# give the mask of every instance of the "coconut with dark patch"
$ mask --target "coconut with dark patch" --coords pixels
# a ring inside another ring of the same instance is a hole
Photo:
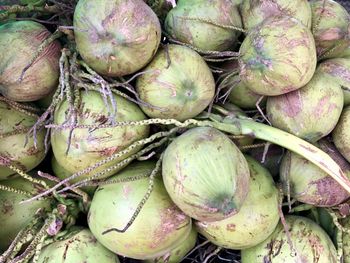
[[[75,39],[79,53],[87,64],[100,74],[113,77],[122,76],[134,73],[146,65],[152,58],[156,52],[160,43],[161,33],[160,23],[156,15],[150,7],[142,0],[105,0],[99,1],[79,0],[74,13],[74,27]]]
[[[301,89],[282,95],[268,98],[267,103],[267,115],[273,126],[286,131],[299,137],[311,142],[315,142],[332,132],[338,121],[343,108],[344,100],[343,92],[339,83],[323,72],[317,71],[310,82]]]
[[[31,170],[41,163],[45,156],[45,150],[44,139],[46,131],[45,129],[39,130],[36,135],[36,147],[35,144],[34,136],[28,136],[28,141],[26,145],[27,132],[36,122],[38,117],[30,111],[23,111],[19,108],[0,100],[0,181],[5,179],[15,174],[12,170],[6,167],[8,165],[12,165],[24,171],[29,171]]]
[[[57,86],[59,74],[60,45],[58,41],[53,41],[46,47],[42,51],[32,64],[30,63],[38,51],[40,46],[51,34],[44,26],[36,22],[30,21],[17,21],[9,22],[0,26],[0,44],[1,48],[0,57],[0,93],[4,96],[15,101],[25,102],[38,100],[46,96]]]
[[[210,103],[214,97],[215,89],[215,85],[214,78],[209,68],[201,56],[197,53],[189,48],[178,45],[168,45],[166,49],[161,49],[149,65],[145,69],[147,73],[138,77],[136,84],[136,88],[141,100],[152,106],[141,106],[144,112],[149,116],[155,118],[172,118],[182,121],[194,117],[203,111]]]
[[[350,124],[350,106],[347,106],[343,111],[341,115],[340,119],[337,125],[332,134],[333,139],[335,145],[341,154],[350,162],[350,128],[349,130]]]
[[[231,50],[235,45],[240,32],[234,29],[224,28],[221,26],[231,26],[241,28],[242,26],[241,18],[237,7],[234,1],[228,0],[211,0],[213,1],[199,0],[190,1],[186,0],[178,0],[175,8],[172,9],[168,14],[165,21],[164,27],[167,33],[173,38],[177,40],[191,45],[204,51],[220,51]]]
[[[0,220],[1,224],[0,231],[0,253],[6,250],[18,233],[21,230],[29,224],[39,209],[43,209],[43,211],[49,211],[51,206],[51,202],[49,198],[42,199],[23,204],[19,203],[31,197],[23,194],[16,193],[0,190]],[[1,185],[6,186],[27,192],[33,195],[39,194],[44,189],[39,185],[22,178],[15,178],[1,181]]]
[[[252,247],[263,241],[272,234],[279,221],[278,203],[279,197],[278,191],[269,172],[251,157],[245,156],[248,162],[250,173],[249,191],[247,197],[238,213],[224,220],[213,222],[196,222],[197,228],[200,234],[204,235],[208,240],[220,247],[231,249],[244,249]]]
[[[289,16],[297,19],[308,28],[311,28],[311,24],[312,20],[311,15],[311,9],[308,0],[292,0],[294,1],[286,0],[247,0],[242,3],[240,10],[244,27],[248,31],[252,29],[265,20],[273,16]]]
[[[256,93],[261,95],[274,96],[284,94],[299,89],[309,82],[315,71],[317,59],[314,39],[309,29],[296,19],[285,16],[282,17],[276,16],[268,19],[251,30],[241,45],[239,52],[240,77],[243,84]]]
[[[102,96],[99,92],[91,91],[80,91],[81,102],[77,110],[77,125],[96,125],[95,129],[83,128],[77,128],[73,130],[70,141],[70,128],[52,130],[51,137],[52,149],[55,157],[59,165],[72,174],[82,170],[126,148],[131,144],[148,136],[149,130],[149,126],[117,126],[110,128],[103,128],[99,129],[97,125],[106,124],[111,124],[111,122],[134,121],[144,120],[145,116],[141,110],[136,104],[116,95],[112,95],[116,105],[116,110],[114,115],[113,105],[106,106],[105,102]],[[72,123],[73,115],[69,115],[69,111],[70,107],[68,102],[65,100],[57,106],[54,115],[54,123],[60,125]],[[138,151],[141,147],[137,147],[122,158],[118,158],[79,178],[80,179],[85,178],[117,163]],[[114,173],[119,169],[115,169],[102,175],[101,178],[108,177]],[[70,144],[69,150],[67,154],[68,144]]]
[[[291,152],[287,152],[282,161],[280,168],[280,177],[285,194],[290,194],[290,196],[298,201],[320,207],[332,207],[340,204],[350,197],[347,191],[342,188],[332,177],[310,162],[299,155]],[[350,178],[350,165],[341,155],[332,144],[325,140],[321,140],[318,144],[320,148],[331,156],[339,165],[344,173],[346,173]]]
[[[145,177],[144,179],[109,184],[101,186],[97,189],[92,201],[88,217],[89,228],[99,242],[110,250],[120,255],[137,259],[150,259],[162,256],[177,247],[187,239],[192,228],[191,219],[178,209],[172,201],[166,191],[159,173],[159,176],[155,178],[153,191],[133,223],[126,231],[122,233],[114,231],[103,234],[104,232],[114,228],[123,229],[128,223],[142,199],[147,191],[149,184],[149,178]],[[155,167],[155,163],[151,161],[144,161],[131,164],[113,177],[111,179],[126,180],[129,178],[150,174]]]
[[[319,64],[318,68],[318,72],[319,71],[326,73],[334,78],[334,80],[338,82],[341,86],[343,90],[344,96],[344,106],[350,105],[350,58],[336,58],[334,59],[330,59],[323,62]]]
[[[192,229],[189,235],[186,240],[183,241],[180,245],[169,252],[155,259],[143,261],[146,263],[177,263],[181,262],[184,258],[195,246],[197,239],[198,234],[194,226]]]
[[[43,248],[38,259],[37,263],[75,263],[79,262],[86,263],[118,263],[120,262],[117,256],[112,252],[107,249],[99,243],[90,231],[90,230],[78,227],[73,227],[75,228],[69,230],[69,231],[65,236]]]
[[[247,162],[242,154],[234,143],[223,133],[213,128],[205,127],[197,127],[189,130],[171,142],[165,151],[163,156],[162,173],[165,186],[170,196],[177,206],[188,215],[196,220],[209,222],[222,220],[231,216],[239,211],[248,193],[249,181],[249,170]]]
[[[300,262],[337,263],[337,252],[331,240],[324,230],[314,222],[307,218],[296,216],[286,216],[286,222],[291,240],[291,244],[289,243],[287,235],[281,223],[280,222],[274,232],[264,241],[251,249],[242,250],[241,255],[241,259],[242,263],[263,263],[292,262]]]
[[[349,29],[350,31],[350,16],[346,9],[340,4],[335,1],[331,0],[312,0],[310,3],[312,11],[312,32],[314,36],[317,50],[318,58],[321,59],[330,58],[334,58],[340,56],[345,49],[349,46],[350,40]]]

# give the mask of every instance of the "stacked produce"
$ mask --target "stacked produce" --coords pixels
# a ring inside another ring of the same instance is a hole
[[[332,0],[214,0],[210,1],[200,0],[13,0],[0,3],[0,263],[113,262],[240,262],[244,263],[321,262],[350,262],[350,36],[350,15],[342,5]]]

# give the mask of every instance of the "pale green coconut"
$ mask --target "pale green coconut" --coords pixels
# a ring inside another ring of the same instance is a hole
[[[249,170],[248,165],[243,155],[234,143],[223,133],[213,128],[205,127],[197,127],[189,130],[171,142],[165,151],[163,156],[162,173],[165,186],[170,196],[176,205],[189,216],[200,221],[215,221],[222,220],[231,216],[239,211],[248,193],[249,181]]]
[[[128,223],[146,192],[149,186],[149,178],[145,178],[127,182],[109,184],[101,186],[97,189],[92,201],[88,217],[89,228],[99,242],[113,252],[123,256],[142,260],[155,258],[163,255],[171,251],[187,239],[192,228],[191,219],[182,212],[176,206],[171,200],[165,188],[159,173],[154,182],[154,188],[148,199],[133,223],[126,231],[122,233],[114,231],[106,233],[104,232],[113,228],[123,229]],[[110,179],[125,179],[150,174],[155,167],[155,163],[151,161],[144,161],[131,164]]]
[[[343,108],[344,100],[344,96],[340,85],[325,73],[317,71],[310,82],[301,89],[282,95],[268,98],[267,103],[267,115],[273,126],[286,131],[299,137],[311,142],[315,142],[332,132],[338,121]]]
[[[307,0],[265,0],[244,0],[241,6],[240,10],[244,27],[248,31],[252,29],[260,23],[272,16],[289,16],[297,19],[308,28],[311,28],[312,17],[311,16],[311,8]]]
[[[36,133],[36,146],[34,145],[34,136],[28,136],[28,141],[26,145],[27,131],[33,126],[37,120],[36,116],[29,113],[29,115],[3,101],[0,101],[0,136],[0,157],[5,158],[2,161],[8,162],[18,168],[24,171],[29,171],[31,170],[41,163],[45,156],[45,150],[44,139],[46,131],[44,128]],[[0,181],[5,179],[16,173],[9,168],[0,165]]]
[[[333,139],[335,145],[341,154],[350,162],[350,128],[349,130],[350,124],[350,106],[347,106],[343,111],[341,115],[340,119],[337,125],[332,134]]]
[[[315,71],[317,59],[314,39],[309,29],[296,19],[284,16],[279,18],[278,16],[267,19],[250,31],[240,47],[239,53],[240,77],[243,84],[256,93],[261,95],[274,96],[284,94],[299,89],[309,82]]]
[[[156,52],[160,43],[161,33],[160,23],[156,15],[150,7],[142,0],[103,0],[97,1],[79,0],[74,12],[74,31],[77,48],[84,61],[96,71],[102,75],[113,76],[122,76],[134,73],[146,65],[152,58]]]
[[[98,242],[91,232],[87,229],[75,227],[73,230],[69,230],[70,232],[67,237],[62,240],[59,240],[43,248],[38,259],[37,263],[76,263],[80,262],[89,263],[118,263],[120,262],[117,256],[112,252],[107,249]]]
[[[166,49],[160,50],[150,64],[144,69],[147,73],[138,77],[136,84],[136,88],[141,100],[152,106],[141,106],[143,111],[149,116],[155,118],[172,118],[181,121],[194,117],[203,111],[210,103],[213,99],[215,91],[215,83],[214,78],[208,66],[200,55],[189,48],[178,45],[168,45]]]
[[[335,58],[341,56],[342,52],[349,46],[350,42],[350,37],[349,33],[350,27],[350,16],[346,9],[340,4],[335,1],[331,0],[312,0],[310,3],[312,11],[312,32],[314,36],[317,50],[318,58],[320,59],[331,58]]]
[[[71,144],[68,153],[66,154],[70,129],[62,129],[52,130],[51,137],[52,149],[55,157],[59,165],[72,174],[82,170],[121,151],[134,142],[142,139],[148,136],[149,130],[149,126],[115,126],[117,127],[96,129],[80,128],[74,129],[71,139]],[[104,100],[99,92],[91,91],[80,91],[81,101],[78,111],[77,125],[97,125],[111,123],[107,121],[111,118],[116,122],[129,121],[137,121],[144,120],[145,116],[139,107],[135,104],[117,95],[113,95],[116,105],[116,112],[114,116],[112,114],[112,105],[106,106]],[[66,122],[69,105],[66,99],[56,107],[54,115],[54,123],[60,125]],[[141,149],[137,147],[123,158],[118,158],[77,179],[86,178],[100,171],[117,163]],[[102,175],[101,178],[107,177],[124,167],[122,166]]]
[[[1,181],[1,185],[10,187],[27,192],[31,195],[27,195],[0,190],[0,220],[1,224],[0,231],[0,253],[6,250],[18,233],[21,230],[29,224],[33,220],[35,215],[39,209],[43,209],[43,212],[50,210],[51,204],[51,200],[47,198],[34,201],[28,203],[20,204],[20,202],[29,199],[30,197],[38,194],[44,190],[42,186],[32,183],[27,180],[20,177]]]
[[[57,86],[59,74],[59,61],[61,48],[60,43],[56,40],[52,42],[46,47],[42,51],[38,57],[30,67],[26,71],[21,80],[24,69],[27,68],[37,52],[40,46],[52,34],[42,25],[33,21],[13,21],[0,26],[0,44],[1,48],[0,57],[0,93],[4,96],[12,100],[22,102],[38,100],[46,96]]]
[[[224,28],[220,25],[241,28],[242,26],[241,18],[236,4],[231,0],[214,0],[210,1],[202,0],[194,0],[190,1],[186,0],[178,0],[175,8],[172,9],[167,15],[164,26],[166,32],[173,38],[177,40],[191,45],[205,51],[222,51],[232,49],[236,43],[237,39],[240,34],[240,31],[233,29]]]
[[[255,246],[266,239],[275,229],[279,221],[278,205],[279,195],[278,190],[275,185],[270,173],[251,157],[245,156],[248,162],[250,173],[249,191],[247,197],[238,213],[224,220],[213,222],[196,222],[197,228],[200,234],[204,235],[207,239],[218,246],[230,249],[244,249]]]
[[[275,263],[299,263],[303,262],[332,263],[337,263],[337,252],[331,240],[324,230],[314,222],[307,218],[296,216],[286,216],[286,221],[291,239],[292,247],[290,246],[287,235],[281,223],[280,222],[274,232],[264,241],[251,249],[242,250],[241,255],[241,259],[242,263],[260,263],[264,262]]]

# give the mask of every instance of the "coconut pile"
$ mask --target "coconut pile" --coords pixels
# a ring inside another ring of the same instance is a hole
[[[122,262],[175,263],[182,262],[289,263],[312,262],[323,263],[350,262],[350,15],[342,5],[331,0],[41,0],[3,0],[0,4],[0,263],[117,263]]]

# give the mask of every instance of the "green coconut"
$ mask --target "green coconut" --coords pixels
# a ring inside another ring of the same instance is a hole
[[[242,21],[245,29],[249,31],[265,20],[273,16],[289,16],[297,19],[304,25],[309,28],[311,28],[312,17],[311,16],[311,8],[307,0],[264,0],[265,1],[257,0],[247,0],[242,3],[240,8],[240,12],[242,17]]]
[[[79,0],[74,13],[74,31],[77,48],[84,61],[96,71],[102,75],[113,76],[122,76],[134,73],[142,68],[152,59],[158,48],[161,37],[161,30],[160,23],[156,15],[148,5],[142,0],[103,0],[99,1]]]
[[[143,261],[146,263],[179,263],[195,246],[198,234],[194,226],[192,229],[189,235],[186,240],[185,240],[177,247],[167,253],[166,254],[155,259]]]
[[[214,78],[209,68],[201,56],[189,48],[178,45],[168,45],[166,49],[160,50],[152,61],[145,69],[148,73],[139,76],[136,83],[136,88],[141,100],[152,106],[141,106],[144,112],[149,116],[155,118],[172,118],[182,121],[194,117],[203,111],[210,103],[213,99],[215,91],[215,83]]]
[[[315,72],[317,59],[314,39],[309,29],[303,25],[297,20],[286,16],[282,17],[275,16],[267,19],[252,30],[249,33],[241,45],[239,61],[240,69],[240,77],[243,84],[256,93],[261,95],[274,96],[284,94],[299,89],[309,82]]]
[[[120,262],[118,258],[114,253],[110,251],[100,244],[88,229],[81,228],[75,227],[75,229],[70,231],[67,237],[62,240],[59,240],[43,248],[38,259],[37,263],[75,263],[79,262],[90,263],[118,263]]]
[[[45,156],[45,150],[44,139],[46,131],[42,128],[36,135],[36,146],[34,145],[34,136],[29,136],[27,144],[26,145],[26,140],[28,129],[34,125],[38,118],[33,115],[29,115],[3,101],[0,101],[0,157],[4,158],[5,164],[8,160],[13,165],[24,171],[29,171],[31,170],[41,163]],[[11,169],[0,165],[0,181],[5,179],[15,174]]]
[[[350,131],[349,126],[350,128],[350,106],[347,106],[343,111],[341,115],[340,119],[337,125],[332,134],[333,139],[335,145],[341,154],[346,158],[349,163],[350,161]]]
[[[204,51],[220,51],[229,50],[233,48],[240,33],[238,30],[224,28],[218,25],[237,27],[241,29],[242,25],[241,18],[236,4],[231,0],[214,0],[210,1],[202,0],[194,0],[190,1],[186,0],[178,0],[176,7],[169,12],[166,18],[164,26],[166,32],[173,38],[177,40],[191,45]]]
[[[320,207],[332,207],[340,204],[350,197],[349,193],[344,189],[330,176],[322,170],[301,156],[291,152],[287,152],[282,161],[280,168],[280,177],[285,194],[290,194],[290,196],[298,201]],[[319,147],[331,156],[340,166],[343,172],[347,173],[350,178],[350,165],[332,145],[325,141],[319,142]]]
[[[318,68],[318,72],[319,71],[326,73],[334,78],[334,80],[338,82],[341,86],[343,90],[344,96],[344,106],[350,105],[350,59],[348,58],[337,58],[333,59],[330,59],[323,62],[319,64]]]
[[[350,234],[345,232],[343,232],[343,237],[342,241],[343,247],[343,263],[350,263]],[[350,217],[348,217],[342,220],[342,224],[345,228],[346,229],[350,229]]]
[[[60,45],[58,41],[53,41],[41,52],[39,56],[29,68],[25,72],[22,79],[21,78],[23,71],[30,63],[34,57],[43,41],[50,37],[51,33],[42,25],[36,22],[30,21],[13,21],[0,26],[0,44],[1,48],[0,57],[0,93],[4,96],[12,100],[22,102],[38,100],[46,96],[57,86],[59,74]]]
[[[248,193],[249,181],[249,170],[248,165],[243,155],[234,143],[223,133],[213,128],[207,127],[197,127],[189,130],[171,142],[165,151],[163,156],[162,173],[165,186],[170,196],[176,205],[189,216],[197,220],[210,222],[215,221],[222,220],[231,216],[239,211]]]
[[[312,79],[307,85],[300,89],[283,95],[268,98],[266,111],[269,119],[273,126],[286,131],[299,137],[311,142],[315,142],[332,132],[338,121],[343,108],[344,100],[343,92],[340,85],[325,73],[317,71]]]
[[[103,234],[113,228],[122,229],[127,225],[143,197],[147,191],[149,184],[148,178],[126,182],[109,184],[101,186],[97,189],[92,201],[88,217],[88,223],[91,231],[100,243],[115,253],[124,256],[142,260],[155,258],[163,255],[171,251],[187,239],[192,228],[191,219],[178,209],[172,201],[166,191],[160,176],[155,178],[153,191],[133,223],[125,232],[118,232],[114,231]],[[110,179],[125,179],[148,174],[155,168],[155,163],[150,161],[134,162]]]
[[[55,157],[60,166],[69,172],[73,174],[119,152],[127,147],[134,142],[148,136],[149,130],[149,126],[115,126],[117,127],[96,129],[80,128],[74,129],[71,138],[70,147],[68,153],[66,154],[69,139],[70,129],[58,129],[52,131],[51,136],[52,149]],[[116,105],[116,114],[113,116],[110,109],[113,106],[106,107],[103,97],[99,92],[91,91],[80,91],[81,102],[78,109],[77,120],[77,125],[95,125],[106,124],[111,117],[115,122],[144,120],[145,116],[139,107],[135,104],[117,95],[113,95]],[[68,111],[70,106],[66,99],[55,108],[54,123],[61,126],[66,120]],[[123,158],[118,158],[79,178],[86,178],[125,159],[141,148],[137,147]],[[114,173],[119,169],[115,169],[104,174],[101,178],[108,177]]]
[[[312,0],[310,3],[312,11],[312,32],[314,36],[318,55],[319,59],[332,58],[339,57],[342,53],[350,44],[349,25],[350,20],[350,16],[346,9],[340,4],[335,1],[331,0]]]
[[[288,240],[288,236],[285,232],[281,223],[279,223],[274,232],[266,240],[254,247],[242,251],[241,253],[242,263],[259,263],[263,262],[280,263],[288,262],[289,263],[312,262],[323,263],[337,263],[337,252],[331,240],[324,230],[310,219],[297,216],[286,216],[286,222],[287,223],[292,246]]]
[[[34,217],[39,208],[49,211],[51,206],[51,201],[47,198],[34,201],[28,203],[20,204],[20,202],[32,197],[23,194],[8,192],[9,191],[0,190],[0,220],[1,224],[0,231],[0,252],[6,250],[18,233],[22,229],[29,224]],[[38,195],[43,189],[39,184],[32,183],[20,177],[1,181],[1,185],[7,186],[13,188],[31,193],[33,195]]]
[[[272,234],[279,221],[278,203],[279,197],[279,193],[269,172],[251,157],[245,156],[248,162],[250,173],[249,191],[247,197],[238,213],[224,220],[213,222],[196,222],[197,230],[210,241],[218,246],[230,249],[244,249],[252,247],[263,241]]]

